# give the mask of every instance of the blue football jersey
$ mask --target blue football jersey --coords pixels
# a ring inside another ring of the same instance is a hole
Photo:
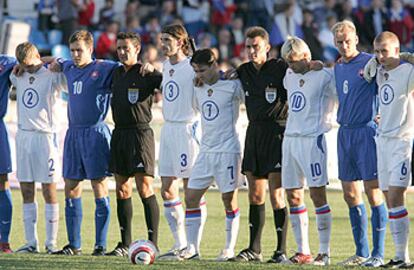
[[[66,60],[60,59],[57,61],[61,64],[62,70],[66,77],[68,86],[68,111],[69,127],[88,127],[96,125],[104,121],[108,111],[110,103],[112,77],[113,71],[120,65],[117,63],[112,61],[102,60],[94,60],[89,64],[83,68],[79,68],[74,64],[72,60]]]
[[[363,71],[366,64],[373,55],[361,52],[348,63],[342,62],[337,63],[334,68],[336,86],[339,104],[337,115],[337,120],[340,125],[347,126],[355,126],[364,125],[372,121],[377,113],[378,105],[376,94],[377,94],[377,86],[374,79],[370,84],[363,77]]]
[[[12,70],[14,66],[17,62],[15,58],[3,55],[0,55],[0,121],[5,115],[7,110],[8,98],[8,92],[10,85],[9,77]]]

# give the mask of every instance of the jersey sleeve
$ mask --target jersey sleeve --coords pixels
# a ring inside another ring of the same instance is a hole
[[[9,79],[12,84],[12,85],[16,87],[17,82],[17,78],[15,74],[11,73],[10,72]]]
[[[413,92],[414,90],[414,66],[412,65],[411,64],[411,68],[408,80],[408,93]]]
[[[245,96],[243,88],[241,83],[240,80],[236,79],[238,80],[234,80],[235,88],[235,98],[242,103],[245,103]]]
[[[61,91],[67,93],[68,93],[68,90],[66,78],[63,72],[54,73],[53,91]]]
[[[325,91],[327,95],[333,98],[337,99],[336,84],[335,79],[334,72],[333,68],[324,68],[324,70],[327,74],[326,79],[327,77],[327,80],[325,86]]]

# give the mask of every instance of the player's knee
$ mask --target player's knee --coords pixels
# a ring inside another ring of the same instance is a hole
[[[29,189],[26,189],[22,190],[23,203],[32,203],[34,202],[35,194],[34,190]]]
[[[352,192],[345,192],[343,195],[344,199],[347,204],[347,205],[351,207],[359,204],[360,202],[360,196]]]
[[[143,185],[139,188],[138,189],[138,193],[141,198],[147,198],[153,195],[154,193],[152,187],[147,185]]]
[[[164,201],[167,201],[175,199],[177,196],[178,198],[178,194],[171,188],[162,187],[161,190],[161,195]]]
[[[265,199],[263,195],[259,193],[251,193],[250,192],[249,197],[250,204],[259,205],[263,204],[265,203]]]

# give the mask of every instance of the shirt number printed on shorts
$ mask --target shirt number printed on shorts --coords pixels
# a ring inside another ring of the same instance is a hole
[[[52,158],[48,160],[49,170],[49,175],[48,175],[49,177],[53,176],[53,175],[55,171],[54,163],[54,159]]]
[[[36,106],[39,102],[39,96],[35,89],[29,88],[25,90],[22,97],[22,101],[24,106],[30,109]]]
[[[408,169],[405,162],[402,164],[401,170],[401,174],[402,176],[406,176],[408,172]],[[402,178],[401,180],[403,180]],[[404,178],[405,180],[405,177]]]
[[[311,166],[311,171],[312,177],[317,177],[321,175],[322,174],[321,167],[320,163],[313,163],[309,166]]]
[[[298,112],[302,110],[305,106],[306,102],[305,96],[301,92],[297,91],[293,93],[292,93],[290,98],[292,111],[294,112]]]
[[[82,93],[83,83],[82,81],[75,81],[73,84],[73,94],[76,95],[80,95]]]
[[[234,167],[232,166],[228,166],[227,169],[228,169],[230,174],[230,177],[233,181],[234,177],[234,169],[233,171]]]
[[[380,99],[382,104],[387,105],[391,103],[393,101],[394,97],[394,91],[392,87],[388,84],[386,84],[382,86],[380,90]]]
[[[211,121],[215,119],[219,114],[219,110],[218,106],[215,102],[211,101],[207,101],[202,104],[202,112],[203,118],[207,120],[207,121]]]
[[[183,153],[182,155],[181,153],[180,159],[181,157],[181,161],[180,163],[182,167],[186,167],[188,163],[187,159],[187,155]]]
[[[177,83],[173,81],[169,81],[165,86],[165,89],[163,89],[165,99],[170,102],[174,101],[179,95],[179,87]]]

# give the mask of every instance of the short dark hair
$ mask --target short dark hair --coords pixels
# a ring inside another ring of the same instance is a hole
[[[141,39],[139,34],[134,32],[119,32],[117,35],[117,40],[127,40],[125,39],[131,40],[134,46],[139,47],[137,46],[141,46]]]
[[[78,30],[72,34],[69,40],[69,43],[73,43],[77,41],[83,41],[89,46],[93,46],[94,40],[93,41],[93,36],[89,31],[83,30]]]
[[[265,40],[266,43],[269,43],[269,35],[267,31],[262,27],[258,26],[252,26],[254,27],[249,27],[246,31],[246,35],[245,33],[246,38],[250,38],[253,39],[257,37],[260,37]]]
[[[202,65],[206,65],[210,66],[214,64],[216,61],[217,60],[212,50],[207,48],[208,49],[202,49],[195,51],[193,55],[192,56],[190,63],[193,64]]]

